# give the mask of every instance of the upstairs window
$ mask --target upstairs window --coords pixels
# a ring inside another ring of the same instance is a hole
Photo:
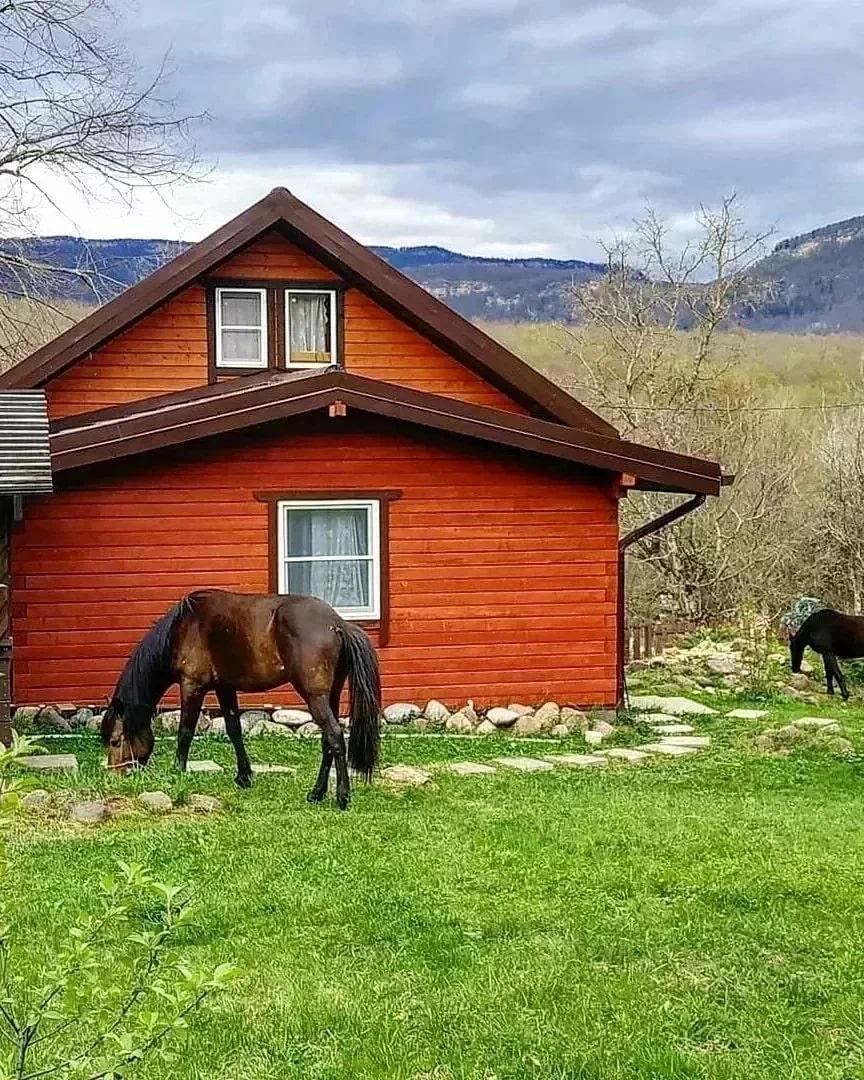
[[[285,294],[286,346],[286,366],[296,368],[311,368],[330,365],[336,362],[335,336],[336,316],[336,291],[288,288]]]
[[[278,592],[315,596],[330,604],[345,619],[379,619],[381,612],[380,504],[378,500],[357,500],[332,501],[279,501],[277,509],[278,533]]]
[[[217,288],[215,299],[216,333],[216,368],[264,369],[268,364],[267,323],[267,294],[265,289],[255,288]]]

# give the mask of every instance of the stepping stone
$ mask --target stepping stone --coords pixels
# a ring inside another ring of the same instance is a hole
[[[659,724],[653,726],[653,730],[658,734],[665,736],[687,735],[695,731],[693,726],[685,724],[673,724]]]
[[[99,801],[84,801],[72,805],[70,809],[70,819],[78,823],[87,824],[96,824],[101,822],[108,816],[108,809],[105,804]]]
[[[493,774],[497,771],[494,767],[484,764],[467,761],[463,762],[455,762],[451,763],[447,766],[448,770],[459,775],[465,776],[476,775],[486,775]]]
[[[641,748],[643,752],[660,755],[675,757],[696,753],[699,749],[695,747],[683,746],[663,742],[657,743],[643,744]]]
[[[751,720],[758,720],[767,717],[770,713],[766,710],[740,709],[735,709],[726,714],[728,718]]]
[[[35,789],[28,792],[21,797],[21,805],[30,809],[36,809],[41,808],[49,804],[50,800],[50,793],[44,789]]]
[[[832,727],[840,728],[837,720],[833,719],[817,717],[804,717],[792,721],[792,726],[802,729],[809,730],[815,730]]]
[[[285,765],[254,762],[251,765],[252,772],[255,774],[293,774],[295,769]]]
[[[717,715],[716,711],[698,702],[682,697],[665,697],[653,695],[631,697],[630,704],[632,708],[648,712],[660,712],[676,716],[691,715]]]
[[[545,755],[544,760],[556,765],[558,764],[576,768],[602,766],[606,764],[605,758],[601,756],[588,755],[582,754],[563,754],[559,755]]]
[[[503,757],[495,759],[498,763],[508,768],[523,772],[540,772],[551,771],[554,766],[547,761],[528,757],[515,756],[513,757]]]
[[[147,791],[138,794],[138,801],[148,810],[158,813],[171,811],[173,808],[173,801],[167,793],[160,791]]]
[[[219,799],[212,796],[201,794],[192,794],[189,799],[188,806],[194,811],[204,813],[212,813],[218,811],[221,807],[221,803]]]
[[[78,768],[78,763],[75,754],[45,754],[41,755],[25,756],[17,759],[19,764],[28,768],[45,771],[50,770],[75,772]]]
[[[393,765],[382,770],[381,775],[384,779],[397,783],[417,785],[423,785],[427,783],[431,780],[431,776],[428,772],[416,767],[405,765]]]
[[[626,761],[632,763],[636,763],[645,759],[648,755],[641,750],[631,748],[619,747],[615,747],[605,751],[601,751],[595,752],[599,755],[604,755],[599,760],[609,759]]]
[[[651,725],[674,723],[678,721],[679,717],[668,713],[656,712],[654,713],[649,713],[639,717],[640,720]]]
[[[220,773],[223,771],[222,767],[214,761],[205,759],[206,760],[189,760],[187,763],[187,772],[194,773]]]
[[[666,737],[661,740],[662,745],[697,748],[701,748],[709,746],[711,741],[709,736],[675,735],[677,736]]]

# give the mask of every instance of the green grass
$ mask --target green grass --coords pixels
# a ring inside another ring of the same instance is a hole
[[[349,814],[303,801],[315,771],[317,745],[291,740],[252,740],[253,758],[297,764],[295,776],[258,777],[251,793],[233,790],[230,775],[177,777],[169,768],[171,743],[161,741],[148,775],[130,780],[104,774],[95,741],[73,741],[85,764],[78,779],[50,778],[45,785],[116,796],[147,788],[216,793],[224,798],[224,811],[215,817],[120,815],[105,827],[77,829],[60,820],[22,813],[10,838],[6,896],[38,947],[50,948],[91,894],[88,885],[117,858],[150,862],[164,879],[195,882],[201,909],[183,948],[202,963],[235,958],[246,974],[195,1021],[174,1078],[406,1078],[448,1080],[585,1077],[864,1078],[864,765],[807,752],[780,759],[752,753],[746,735],[762,726],[709,719],[698,725],[716,736],[711,752],[689,759],[594,771],[465,778],[436,774],[433,787],[401,790],[358,786]],[[387,738],[384,763],[488,758],[506,752],[539,753],[543,746],[499,739]],[[835,706],[856,746],[864,746],[864,716],[858,708]],[[227,741],[207,738],[196,743],[194,756],[232,761]],[[831,709],[786,707],[784,718]],[[647,734],[624,731],[619,741],[635,744]]]

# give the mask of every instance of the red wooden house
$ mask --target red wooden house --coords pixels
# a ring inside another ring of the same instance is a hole
[[[54,494],[31,498],[12,532],[13,693],[16,703],[103,702],[133,644],[156,617],[188,590],[209,586],[249,592],[313,592],[367,626],[380,653],[386,700],[498,703],[551,698],[576,705],[615,706],[620,691],[619,500],[631,486],[703,496],[718,493],[722,480],[719,465],[622,441],[610,425],[283,189],[279,189],[1,376],[0,389],[44,388],[50,416]]]

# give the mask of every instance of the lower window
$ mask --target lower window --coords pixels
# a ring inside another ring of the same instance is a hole
[[[380,509],[378,500],[355,500],[317,501],[281,501],[277,504],[279,592],[315,596],[330,604],[345,619],[376,619],[380,617]]]

